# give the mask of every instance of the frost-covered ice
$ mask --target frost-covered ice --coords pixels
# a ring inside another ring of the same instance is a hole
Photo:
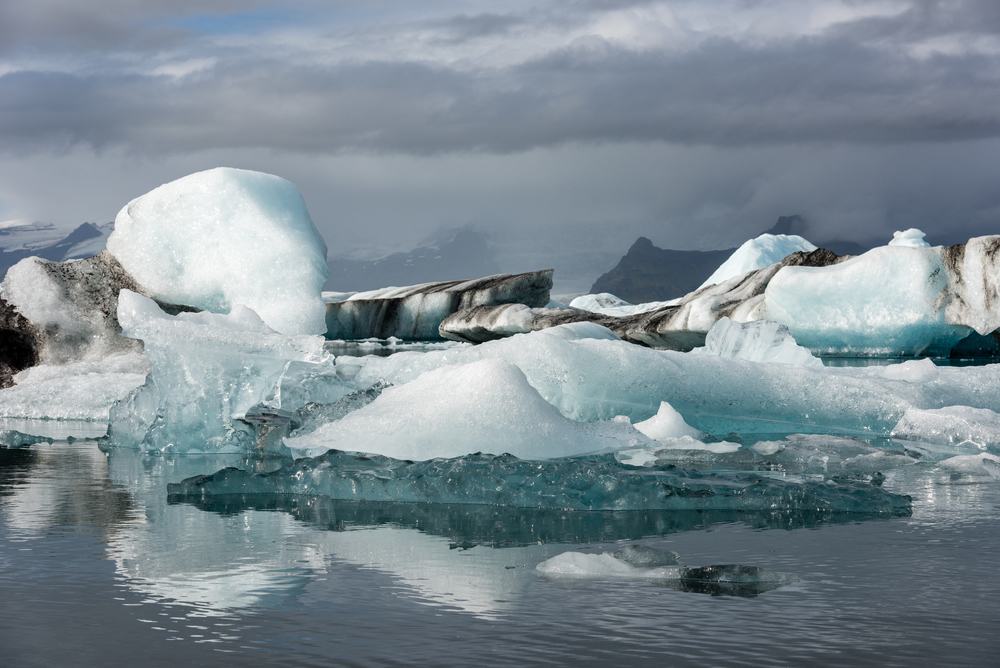
[[[1000,457],[987,453],[982,453],[974,455],[960,455],[943,460],[937,463],[939,468],[964,474],[989,476],[996,479],[996,473],[1000,467]]]
[[[817,247],[803,237],[796,235],[785,235],[763,234],[756,238],[749,240],[740,246],[699,288],[721,283],[730,279],[780,262],[790,254],[801,251],[808,252],[814,251]]]
[[[0,391],[0,417],[57,420],[80,420],[107,422],[110,408],[115,402],[124,398],[143,383],[150,364],[144,355],[135,352],[113,355],[101,360],[63,365],[42,365],[25,370],[14,376],[15,386]]]
[[[912,247],[916,248],[930,247],[930,244],[924,241],[925,233],[915,228],[911,228],[904,231],[898,231],[894,232],[892,240],[886,245],[891,246]]]
[[[911,498],[888,492],[866,483],[823,481],[798,484],[752,474],[702,474],[669,467],[663,470],[643,470],[620,464],[609,455],[591,458],[541,461],[522,460],[510,455],[469,454],[461,457],[413,462],[369,454],[332,450],[316,457],[299,459],[277,471],[261,474],[228,468],[209,475],[196,476],[168,486],[169,493],[178,498],[203,498],[210,495],[291,494],[345,500],[484,505],[575,510],[799,510],[891,515],[911,513]]]
[[[237,305],[229,314],[187,313],[171,316],[162,312],[151,299],[123,290],[119,298],[118,317],[125,335],[142,340],[151,363],[151,373],[145,384],[111,409],[110,447],[141,448],[154,451],[213,452],[252,450],[255,444],[250,427],[237,421],[252,407],[268,399],[280,409],[280,397],[275,396],[283,375],[293,362],[332,366],[320,336],[284,336],[269,328],[253,310]],[[339,385],[334,372],[326,377],[334,389]]]
[[[190,175],[161,186],[127,204],[116,217],[115,229],[107,241],[107,249],[143,287],[160,300],[225,314],[239,304],[252,308],[270,328],[285,334],[323,334],[326,330],[321,288],[328,274],[325,243],[315,228],[298,189],[288,181],[269,174],[228,168],[218,168]]]
[[[662,401],[655,415],[647,420],[634,424],[636,429],[651,439],[659,441],[670,441],[687,437],[696,440],[704,438],[706,434],[688,425],[680,415],[669,403]]]
[[[746,323],[737,323],[723,316],[709,331],[706,337],[706,345],[693,351],[723,357],[744,359],[757,362],[768,362],[818,367],[822,365],[822,361],[814,356],[808,349],[798,345],[786,326],[766,320],[753,321]]]
[[[544,459],[638,446],[648,440],[626,420],[590,423],[577,422],[564,417],[529,384],[523,372],[511,363],[495,358],[434,369],[401,386],[387,388],[371,403],[306,435],[285,439],[285,444],[296,457],[317,455],[331,449],[368,451],[399,459],[425,460],[437,457],[455,457],[474,452],[507,453],[526,459]]]
[[[945,408],[924,410],[912,408],[907,411],[892,431],[892,436],[896,438],[945,445],[972,445],[979,449],[1000,452],[1000,414],[988,409],[965,406],[950,406]]]

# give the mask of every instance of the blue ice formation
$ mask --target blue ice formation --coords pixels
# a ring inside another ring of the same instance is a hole
[[[213,495],[256,494],[318,496],[344,500],[483,505],[574,510],[801,510],[892,515],[910,513],[910,497],[893,494],[866,483],[825,481],[797,484],[751,474],[699,474],[669,466],[658,469],[643,469],[622,465],[611,457],[541,461],[522,460],[510,455],[471,454],[461,457],[413,462],[376,455],[332,450],[320,456],[300,459],[272,473],[253,473],[229,467],[210,475],[197,476],[169,486],[171,496],[194,498]]]
[[[274,331],[251,309],[238,305],[227,315],[204,312],[166,315],[152,300],[127,290],[119,295],[118,316],[124,335],[142,340],[152,368],[145,384],[111,408],[108,446],[136,448],[157,452],[251,452],[257,445],[253,430],[243,419],[248,410],[269,399],[277,404],[283,375],[293,363],[333,367],[320,336],[284,336]],[[340,396],[351,391],[336,384],[335,373],[331,373],[332,389],[340,388]]]

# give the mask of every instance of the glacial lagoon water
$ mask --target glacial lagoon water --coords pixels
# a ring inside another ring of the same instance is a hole
[[[292,496],[225,497],[183,502],[169,500],[166,484],[231,466],[267,471],[281,463],[215,456],[150,457],[131,451],[101,452],[94,441],[77,440],[0,451],[0,660],[4,666],[453,665],[686,665],[977,666],[993,664],[1000,649],[1000,568],[1000,484],[988,476],[945,473],[916,465],[887,472],[883,488],[913,496],[913,514],[886,518],[798,513],[525,511],[471,506],[340,502]],[[534,572],[538,563],[568,550],[600,553],[636,543],[678,552],[682,565],[743,564],[797,576],[798,581],[773,590],[659,582],[543,579]]]

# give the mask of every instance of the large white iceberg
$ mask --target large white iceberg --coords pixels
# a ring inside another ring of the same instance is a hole
[[[521,369],[501,359],[489,358],[465,364],[445,366],[426,372],[404,385],[385,389],[375,401],[337,421],[331,422],[306,435],[284,439],[295,457],[319,455],[331,449],[372,452],[399,459],[424,460],[436,457],[456,457],[475,452],[508,453],[524,459],[545,459],[635,446],[649,441],[626,420],[588,424],[571,420],[563,416],[531,386]]]
[[[269,174],[229,168],[218,168],[190,175],[161,186],[129,203],[119,213],[106,247],[142,286],[160,300],[224,314],[240,303],[256,311],[269,327],[284,334],[324,334],[326,326],[321,290],[328,273],[325,243],[315,228],[298,189],[288,181]]]
[[[742,244],[699,288],[721,283],[727,280],[780,262],[790,254],[801,251],[808,252],[814,251],[818,248],[803,237],[796,235],[785,235],[763,234]]]

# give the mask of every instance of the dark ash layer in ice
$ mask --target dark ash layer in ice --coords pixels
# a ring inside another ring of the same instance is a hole
[[[458,311],[476,306],[518,303],[533,307],[542,307],[549,303],[553,270],[544,270],[513,275],[505,274],[471,280],[439,282],[399,288],[387,288],[344,301],[327,303],[327,339],[396,338],[409,341],[440,340],[439,325],[449,315]]]
[[[742,304],[763,294],[769,282],[780,269],[787,266],[821,267],[839,263],[849,258],[822,249],[809,252],[795,252],[778,263],[716,285],[707,286],[685,296],[675,305],[627,316],[612,316],[583,311],[556,309],[536,309],[516,315],[516,326],[511,321],[511,305],[489,306],[485,305],[454,313],[441,322],[440,334],[443,338],[474,343],[489,341],[521,332],[535,331],[573,322],[595,322],[609,328],[624,340],[656,348],[686,351],[704,345],[706,335],[711,326],[724,316],[729,317]]]
[[[89,258],[58,263],[33,257],[23,260],[11,268],[4,282],[4,294],[0,299],[0,388],[12,385],[12,376],[22,370],[41,363],[64,364],[91,356],[142,349],[142,342],[118,336],[122,331],[117,319],[118,296],[122,288],[150,296],[107,250]],[[156,301],[169,314],[198,309]]]
[[[197,476],[169,486],[168,492],[175,497],[238,494],[269,494],[312,495],[351,500],[483,505],[574,510],[769,510],[796,509],[869,514],[908,514],[912,507],[910,497],[889,493],[865,483],[812,482],[800,484],[742,474],[726,475],[693,473],[670,466],[650,470],[624,466],[612,458],[530,461],[507,455],[474,454],[456,458],[415,462],[333,450],[317,457],[303,459],[272,473],[254,474],[229,467],[211,475]]]

